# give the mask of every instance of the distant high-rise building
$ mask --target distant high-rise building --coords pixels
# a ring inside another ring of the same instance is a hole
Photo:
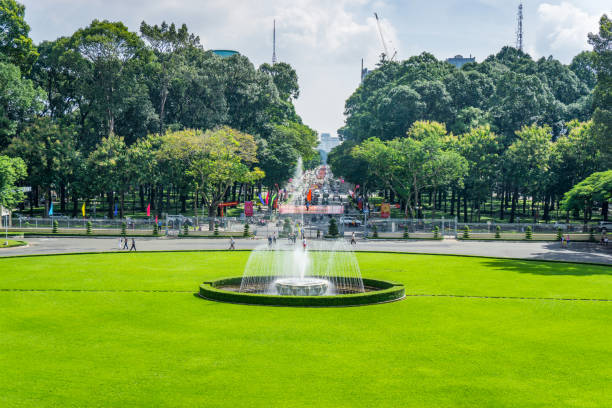
[[[337,136],[331,136],[330,133],[321,133],[318,148],[319,153],[323,164],[327,164],[327,156],[330,151],[335,147],[341,144],[342,140]]]
[[[212,50],[213,53],[223,58],[225,58],[229,57],[233,55],[239,54],[239,52],[234,50]]]
[[[457,55],[451,58],[446,59],[446,63],[447,62],[453,65],[457,68],[461,68],[464,64],[471,62],[476,62],[475,57],[471,57],[471,53],[469,58],[464,57],[461,55]]]

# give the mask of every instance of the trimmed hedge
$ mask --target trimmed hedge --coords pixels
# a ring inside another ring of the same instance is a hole
[[[403,285],[399,283],[369,279],[363,279],[363,285],[379,288],[380,290],[356,294],[328,296],[289,296],[256,294],[235,292],[218,289],[223,286],[240,284],[242,277],[234,277],[205,282],[201,285],[199,291],[200,296],[207,299],[225,302],[258,305],[304,307],[356,306],[386,302],[402,299],[405,295],[405,290]]]

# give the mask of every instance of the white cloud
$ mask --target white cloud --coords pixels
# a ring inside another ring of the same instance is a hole
[[[163,20],[179,24],[186,23],[191,31],[200,36],[204,47],[234,49],[249,57],[256,66],[272,58],[272,20],[277,19],[277,55],[279,60],[290,63],[298,73],[302,95],[295,105],[305,122],[319,131],[333,132],[343,124],[344,102],[359,84],[359,66],[362,56],[367,66],[373,67],[382,49],[372,12],[385,9],[388,0],[231,0],[117,0],[20,0],[27,5],[26,17],[32,28],[34,41],[51,40],[61,35],[69,35],[80,27],[88,25],[92,19],[122,20],[132,31],[138,31],[140,22],[159,23]],[[400,49],[395,28],[388,19],[382,19],[386,37],[396,48]]]
[[[545,41],[539,40],[535,48],[540,55],[545,55],[552,54],[563,61],[567,62],[575,55],[582,51],[590,48],[587,41],[587,33],[597,31],[598,25],[599,15],[591,15],[586,11],[566,1],[564,1],[559,4],[542,3],[538,8],[538,26],[537,30],[539,39],[545,39]]]

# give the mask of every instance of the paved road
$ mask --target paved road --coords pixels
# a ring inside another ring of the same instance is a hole
[[[561,248],[558,242],[505,242],[483,241],[458,241],[451,238],[443,241],[391,241],[380,240],[374,241],[359,241],[354,249],[358,251],[382,251],[469,255],[532,259],[598,263],[612,265],[612,246],[602,247],[596,244],[572,242],[570,248]],[[0,256],[81,252],[117,252],[118,238],[53,238],[29,238],[27,247],[0,249]],[[138,250],[155,251],[224,249],[229,247],[229,239],[188,239],[154,238],[140,238],[136,241]],[[266,244],[265,240],[236,239],[236,249],[252,249]],[[283,240],[284,246],[287,240]]]

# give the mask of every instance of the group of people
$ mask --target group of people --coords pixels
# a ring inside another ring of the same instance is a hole
[[[126,236],[126,238],[120,237],[119,240],[118,245],[118,249],[121,250],[127,250],[132,251],[132,250],[136,251],[135,239],[133,237],[131,240],[131,245],[129,248],[129,240]]]
[[[561,246],[564,247],[568,247],[570,242],[570,235],[568,234],[561,236]]]

